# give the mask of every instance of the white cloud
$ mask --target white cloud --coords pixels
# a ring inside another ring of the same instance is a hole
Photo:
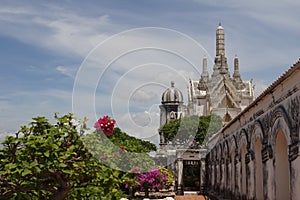
[[[123,131],[132,136],[143,139],[154,138],[156,138],[154,142],[158,145],[158,135],[159,119],[159,115],[157,112],[145,111],[144,112],[130,113],[129,113],[122,115],[114,116],[117,121],[117,126]]]
[[[57,66],[56,69],[58,72],[69,77],[74,78],[75,76],[76,71],[75,71],[74,67],[61,66]]]
[[[29,44],[39,46],[62,54],[66,56],[71,53],[81,57],[84,57],[94,46],[108,37],[109,36],[100,30],[106,29],[110,32],[113,28],[109,22],[109,16],[107,15],[88,17],[81,16],[73,12],[52,6],[47,7],[50,10],[39,10],[38,7],[28,6],[23,8],[17,7],[10,7],[8,6],[0,9],[0,22],[2,26],[1,30],[2,34],[12,37]]]
[[[162,24],[156,16],[139,16],[126,10],[99,7],[99,12],[89,13],[83,13],[64,7],[59,7],[50,3],[39,6],[32,5],[14,6],[1,5],[0,12],[0,29],[1,35],[15,38],[27,44],[34,45],[61,55],[79,60],[87,57],[78,72],[76,82],[80,88],[74,88],[75,92],[74,103],[78,107],[71,109],[72,91],[53,90],[17,92],[6,96],[10,99],[25,99],[21,104],[0,100],[1,120],[7,126],[15,127],[37,114],[46,114],[50,115],[57,111],[63,112],[72,110],[89,117],[92,122],[97,114],[112,114],[118,118],[118,122],[126,132],[142,137],[150,136],[157,131],[158,125],[154,121],[159,122],[158,111],[151,110],[161,101],[161,94],[165,88],[169,87],[171,80],[175,81],[176,85],[182,92],[186,103],[188,77],[198,81],[202,66],[202,57],[205,53],[209,58],[209,67],[211,72],[213,65],[215,33],[213,27],[221,20],[224,26],[226,37],[226,54],[232,71],[234,54],[239,54],[242,76],[269,71],[263,81],[253,76],[256,87],[256,95],[263,91],[274,76],[284,71],[286,66],[281,65],[288,63],[292,64],[298,57],[298,49],[299,45],[296,39],[300,32],[298,8],[300,3],[290,0],[285,0],[281,2],[257,1],[210,1],[194,0],[208,6],[208,10],[201,12],[185,13],[180,15],[180,20],[187,22],[184,26],[180,22],[174,21]],[[142,23],[170,27],[181,28],[189,33],[193,32],[200,46],[180,34],[170,30],[162,29],[137,29],[114,35],[130,27],[142,27],[129,20],[138,17]],[[75,69],[67,64],[55,65],[55,71],[70,77],[74,77]],[[199,24],[192,24],[186,16],[198,19]],[[37,67],[33,66],[27,70],[38,71]],[[208,29],[206,24],[214,24]],[[89,51],[95,47],[94,52]],[[202,48],[201,44],[207,45]]]

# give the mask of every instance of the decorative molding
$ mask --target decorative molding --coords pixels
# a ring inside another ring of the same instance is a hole
[[[268,113],[262,118],[261,122],[262,120],[262,124],[263,132],[267,135],[269,134],[271,126],[270,119],[270,113]],[[263,143],[268,143],[268,136],[267,138],[264,134],[264,138]]]
[[[291,129],[291,133],[290,138],[291,136],[292,143],[297,143],[297,142],[299,139],[299,133],[300,115],[300,103],[299,96],[295,96],[295,97],[291,99],[288,105],[288,109],[291,120],[291,125],[292,125]]]
[[[245,158],[245,162],[246,164],[250,163],[251,159],[251,156],[249,152],[247,154],[246,152]]]
[[[262,162],[264,163],[268,161],[268,160],[273,158],[273,151],[271,146],[269,145],[268,145],[264,147],[262,151]]]
[[[239,155],[237,154],[235,154],[234,163],[236,166],[239,162]]]
[[[254,160],[255,158],[255,152],[252,150],[248,150],[249,155],[251,160]]]
[[[255,119],[263,114],[264,114],[264,110],[262,109],[253,114],[253,118]]]
[[[222,157],[220,161],[220,165],[224,164],[225,159]]]
[[[290,145],[289,145],[288,149],[289,147],[289,161],[291,162],[295,160],[299,155],[299,149],[300,141],[296,142],[298,143],[294,143]]]

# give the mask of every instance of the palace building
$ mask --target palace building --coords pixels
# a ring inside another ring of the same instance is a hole
[[[243,199],[256,200],[291,199],[296,200],[300,199],[300,193],[298,189],[300,182],[300,138],[300,59],[254,100],[252,81],[244,81],[239,71],[239,63],[237,55],[234,59],[234,73],[230,74],[225,53],[225,37],[224,28],[219,24],[216,33],[216,54],[212,74],[208,74],[207,58],[203,58],[202,74],[198,80],[189,82],[187,104],[184,104],[182,92],[175,87],[175,83],[171,81],[171,87],[164,91],[160,107],[160,127],[173,120],[186,116],[205,116],[213,114],[220,116],[223,121],[223,128],[209,138],[204,145],[195,144],[193,138],[184,144],[166,141],[164,137],[164,133],[160,130],[160,150],[156,156],[158,164],[166,166],[175,172],[175,189],[177,194],[184,194],[188,191],[193,191],[206,195],[210,199]]]
[[[225,35],[224,28],[219,24],[216,31],[216,54],[213,69],[213,73],[210,75],[208,71],[207,60],[206,56],[203,59],[202,68],[202,72],[199,80],[190,80],[188,90],[188,98],[187,105],[184,105],[182,92],[175,87],[175,84],[172,80],[170,88],[166,89],[162,95],[162,99],[160,107],[160,127],[171,120],[180,118],[183,116],[191,116],[195,115],[200,116],[207,116],[212,114],[220,116],[223,120],[224,125],[236,116],[254,100],[254,94],[252,81],[243,81],[239,69],[239,61],[236,55],[234,59],[234,71],[232,75],[230,74],[225,53]],[[160,133],[160,143],[163,145],[165,141],[163,133]]]

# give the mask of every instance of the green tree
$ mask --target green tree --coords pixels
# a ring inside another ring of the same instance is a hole
[[[72,113],[61,117],[55,116],[56,123],[52,124],[44,117],[35,117],[28,127],[24,126],[17,132],[15,136],[8,136],[3,143],[3,147],[0,151],[0,199],[99,199],[119,199],[124,196],[122,189],[125,182],[130,182],[132,175],[106,166],[91,154],[81,138],[96,137],[96,133],[83,136],[84,130],[74,119]],[[153,145],[139,141],[132,150],[142,152],[147,152],[154,149]],[[128,151],[132,148],[128,145]],[[115,131],[121,132],[119,129]],[[145,144],[145,148],[141,147]]]
[[[172,140],[176,142],[184,143],[188,141],[190,137],[194,137],[194,140],[200,144],[202,144],[206,136],[210,136],[218,131],[222,128],[222,120],[219,116],[213,115],[209,115],[211,116],[199,116],[201,117],[195,116],[185,117],[171,121],[160,128],[159,132],[163,132],[165,138],[167,142]]]

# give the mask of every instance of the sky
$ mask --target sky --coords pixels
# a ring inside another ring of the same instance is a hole
[[[27,125],[33,117],[42,116],[52,119],[56,111],[61,115],[71,112],[79,119],[87,117],[91,129],[96,119],[106,114],[116,119],[119,128],[131,135],[158,143],[159,107],[163,91],[170,86],[170,81],[175,81],[175,86],[182,91],[186,104],[188,79],[198,80],[202,69],[202,59],[205,54],[208,58],[209,71],[212,71],[215,48],[215,31],[220,22],[225,30],[225,49],[230,71],[233,72],[233,60],[235,55],[239,56],[240,70],[243,80],[253,80],[256,96],[299,59],[300,35],[300,15],[298,10],[300,2],[291,0],[242,1],[232,0],[221,1],[213,0],[170,0],[70,1],[9,1],[1,0],[0,12],[0,141],[5,135],[17,131],[21,125]]]

